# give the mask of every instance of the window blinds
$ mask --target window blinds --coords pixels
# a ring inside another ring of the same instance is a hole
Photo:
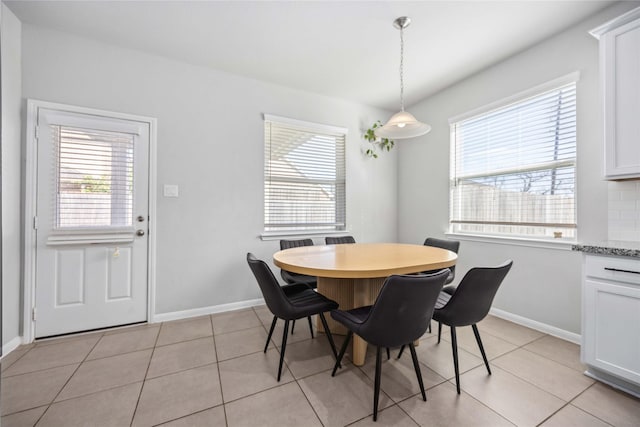
[[[321,132],[316,129],[293,125],[265,119],[264,224],[265,231],[288,231],[341,230],[345,229],[345,133]]]
[[[450,217],[452,231],[556,237],[574,237],[576,224],[575,197],[576,135],[576,83],[572,82],[507,106],[452,124],[451,210]]]
[[[133,180],[134,136],[130,134],[55,125],[51,125],[51,130],[54,140],[56,180],[56,203],[55,228],[121,227],[132,226],[133,198]]]

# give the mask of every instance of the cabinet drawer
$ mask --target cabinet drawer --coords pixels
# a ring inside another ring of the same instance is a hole
[[[586,276],[603,279],[640,285],[640,260],[625,258],[598,256],[586,256],[585,267]]]

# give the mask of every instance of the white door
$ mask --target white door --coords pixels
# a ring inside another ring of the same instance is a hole
[[[37,114],[37,179],[36,234],[35,337],[42,337],[138,322],[147,320],[149,186],[149,123],[97,115],[51,109],[39,107]]]

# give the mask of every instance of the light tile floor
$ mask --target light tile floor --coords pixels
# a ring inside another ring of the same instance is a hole
[[[456,394],[448,327],[443,329],[443,340],[439,345],[434,333],[424,335],[417,350],[429,401],[422,401],[409,354],[384,361],[378,423],[372,421],[374,358],[370,351],[365,366],[358,368],[347,362],[334,378],[330,374],[334,362],[324,334],[311,340],[306,320],[298,321],[294,335],[289,337],[285,358],[286,366],[280,383],[276,381],[282,326],[282,321],[266,353],[262,352],[272,317],[264,306],[239,311],[153,325],[145,325],[42,341],[18,348],[3,359],[1,369],[1,427],[26,426],[306,426],[537,426],[640,426],[640,400],[584,377],[578,346],[495,317],[487,317],[479,326],[494,375],[488,376],[470,328],[458,329],[462,395]],[[342,337],[336,337],[337,345],[341,345]]]

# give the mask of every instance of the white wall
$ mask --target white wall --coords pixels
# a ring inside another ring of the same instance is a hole
[[[607,236],[607,183],[602,180],[602,124],[599,93],[598,41],[588,34],[589,30],[637,6],[638,2],[625,2],[613,6],[588,20],[442,91],[409,109],[416,116],[432,125],[433,129],[430,134],[399,147],[399,239],[403,242],[421,242],[427,236],[442,237],[448,226],[449,118],[466,112],[575,71],[580,71],[581,77],[577,86],[578,125],[577,160],[578,240],[583,241],[605,240]],[[459,279],[472,266],[495,265],[508,258],[514,259],[514,266],[501,288],[494,303],[495,308],[573,333],[581,333],[581,254],[564,250],[522,246],[510,244],[462,241],[457,270]]]
[[[17,344],[16,339],[20,335],[21,267],[21,163],[21,24],[17,17],[2,3],[1,26],[2,54],[2,206],[2,346],[8,344],[12,347]],[[12,349],[5,347],[3,353]]]
[[[244,258],[248,250],[267,260],[278,248],[278,241],[262,241],[258,238],[263,224],[263,129],[262,112],[348,128],[347,145],[347,218],[349,230],[358,241],[397,241],[397,150],[374,160],[362,156],[362,129],[377,119],[386,119],[388,112],[336,99],[311,94],[224,73],[24,24],[23,29],[23,97],[156,117],[158,121],[157,314],[261,298],[260,293]],[[179,184],[180,197],[176,199],[162,197],[162,184]]]

